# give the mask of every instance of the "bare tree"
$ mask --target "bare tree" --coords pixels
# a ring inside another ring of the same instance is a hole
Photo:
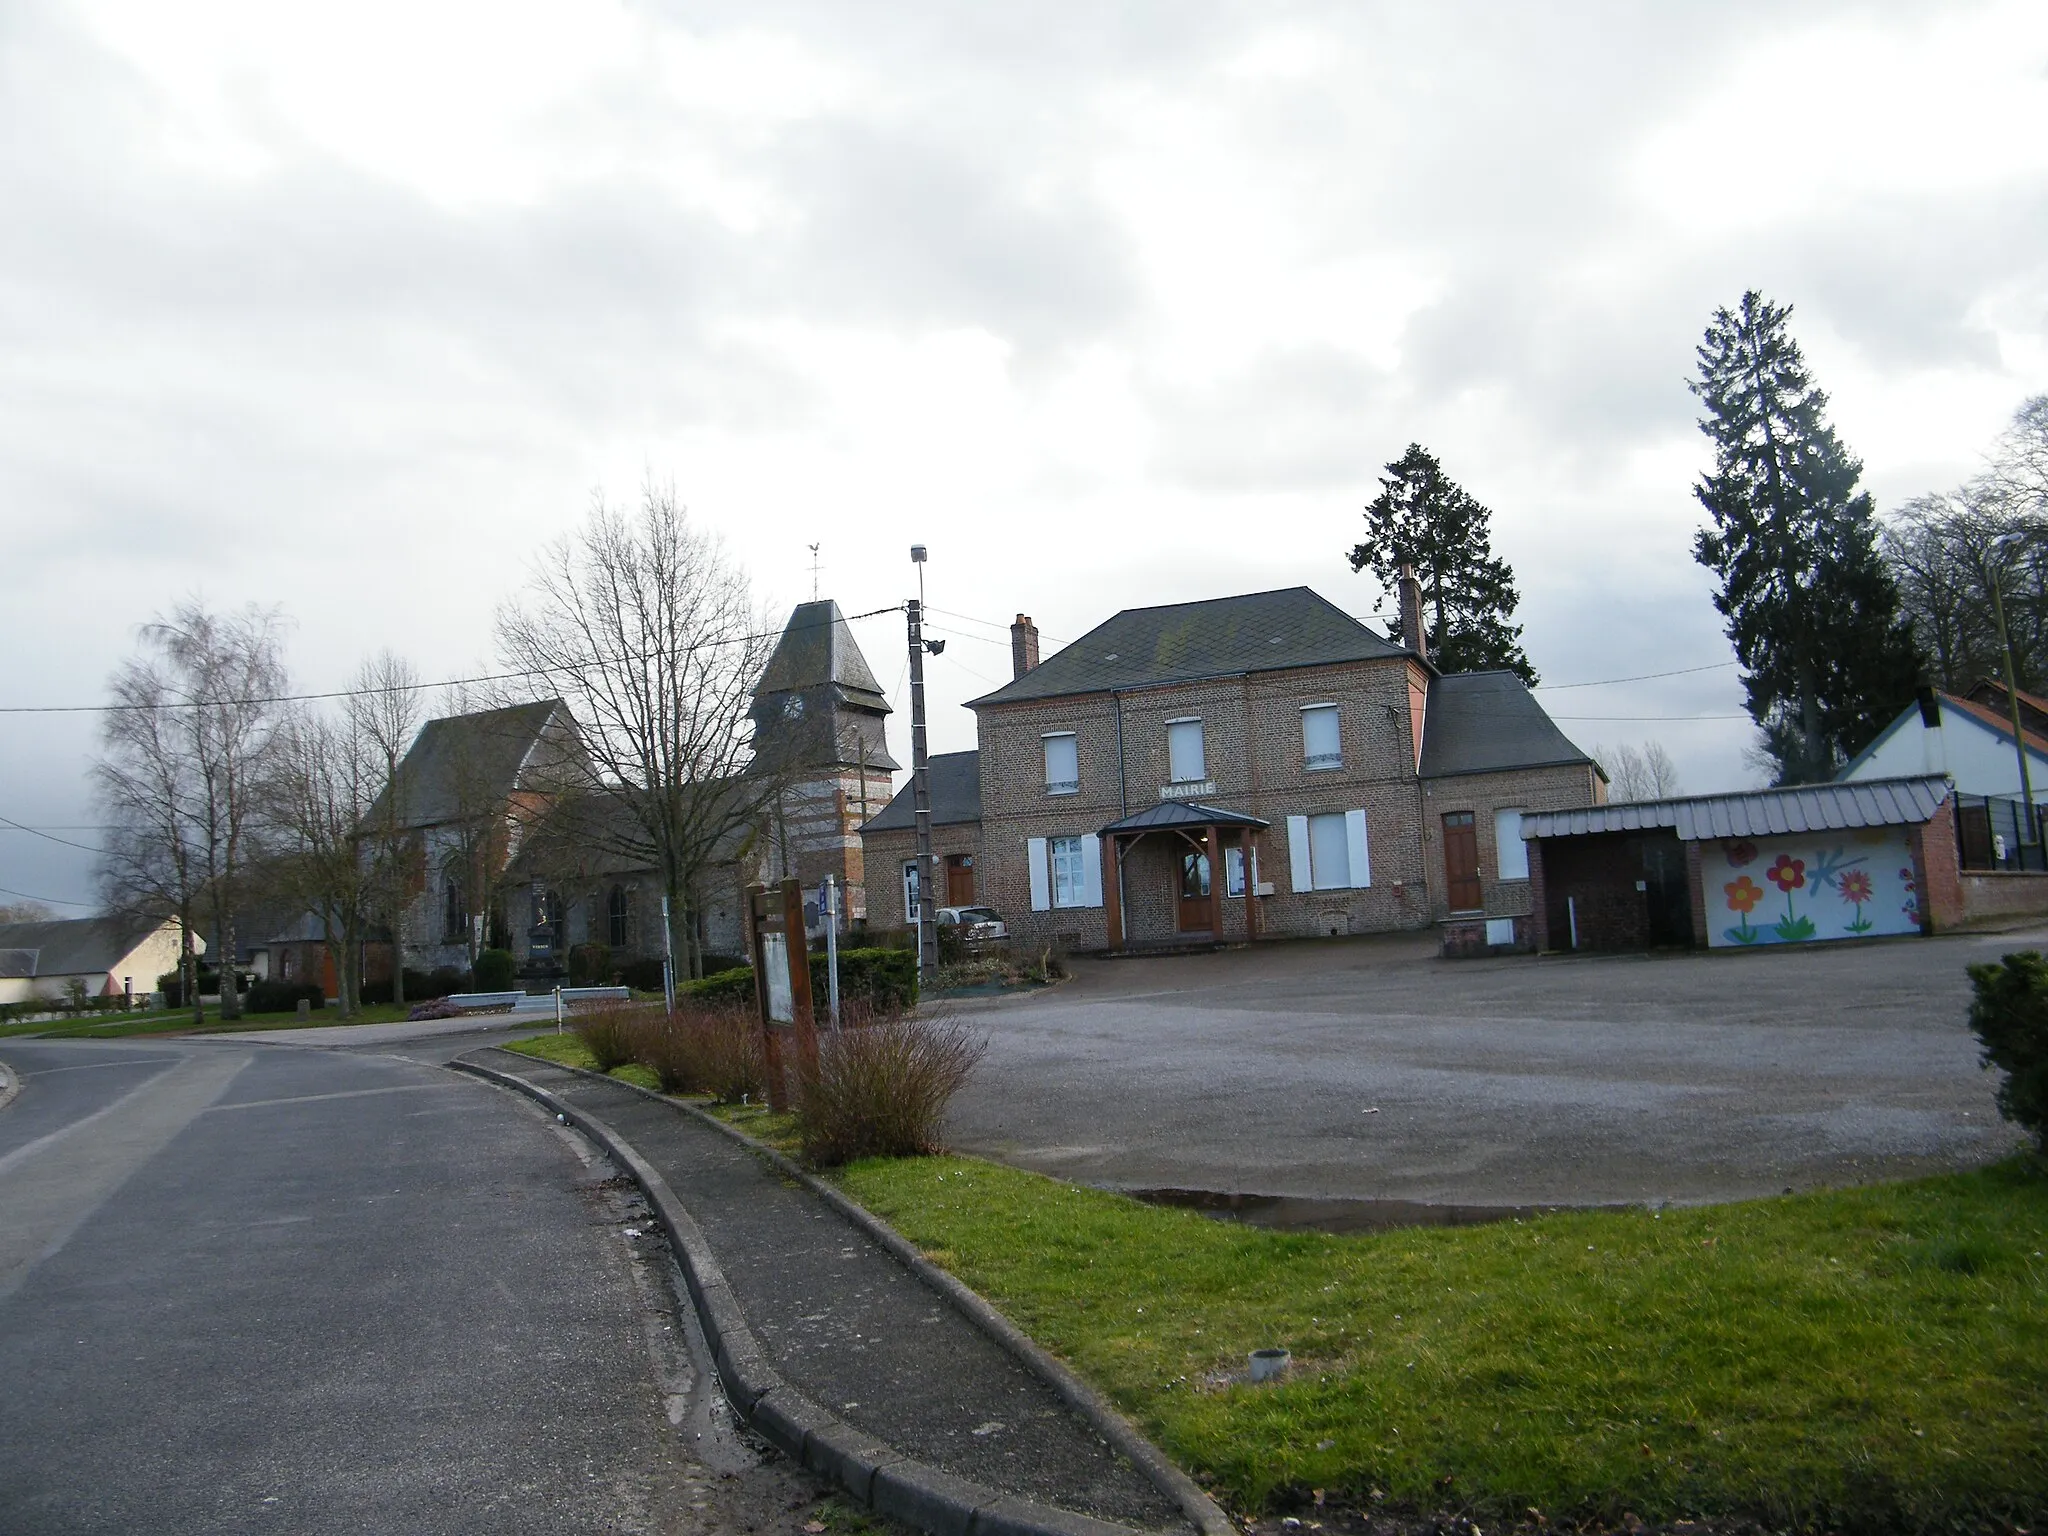
[[[384,784],[385,760],[372,718],[378,706],[372,697],[352,693],[336,716],[323,716],[306,707],[292,711],[278,728],[264,785],[263,809],[271,846],[265,872],[275,892],[320,918],[327,950],[334,962],[342,1017],[353,1018],[361,1007],[361,956],[370,923],[386,902],[392,867],[373,855],[376,836],[370,814]]]
[[[1596,745],[1592,754],[1608,773],[1611,798],[1620,801],[1634,801],[1666,798],[1680,793],[1680,780],[1674,761],[1661,743],[1653,739],[1638,746],[1624,743],[1612,748]]]
[[[0,923],[24,923],[53,921],[55,915],[50,908],[37,901],[23,901],[12,903],[0,903]]]
[[[2002,676],[2005,652],[1995,617],[2002,605],[2018,683],[2032,689],[2048,678],[2048,510],[2034,508],[2019,477],[2008,480],[1994,471],[1956,491],[1919,497],[1901,505],[1884,531],[1884,551],[1900,588],[1902,606],[1943,687],[1961,693],[1983,678]]]
[[[222,979],[222,1014],[232,1019],[241,1013],[235,978],[236,917],[243,886],[259,780],[285,678],[280,652],[280,617],[256,606],[223,618],[190,600],[140,631],[141,653],[124,663],[110,682],[113,706],[106,715],[94,780],[109,828],[99,874],[110,905],[119,909],[174,914],[182,929],[181,978],[196,1021],[203,1021],[192,942],[201,908],[209,918]]]
[[[585,526],[539,561],[524,600],[501,608],[497,627],[501,650],[511,667],[544,674],[576,715],[587,756],[570,760],[553,815],[564,817],[591,849],[625,866],[653,870],[668,900],[670,944],[690,976],[702,970],[694,911],[702,878],[733,841],[761,825],[783,781],[780,764],[755,755],[749,719],[752,693],[775,639],[743,573],[714,536],[692,524],[670,488],[649,484],[634,515],[595,500]]]
[[[350,696],[351,718],[361,727],[380,759],[381,782],[387,789],[379,805],[376,852],[384,892],[383,915],[392,937],[392,1003],[404,1005],[404,922],[415,884],[415,856],[408,842],[404,784],[398,768],[420,724],[420,681],[410,662],[386,648],[364,662],[358,670]]]

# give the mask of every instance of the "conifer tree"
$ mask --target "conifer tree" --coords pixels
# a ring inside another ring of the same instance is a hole
[[[1368,534],[1348,555],[1353,572],[1369,567],[1383,588],[1395,592],[1401,567],[1415,566],[1426,609],[1434,617],[1426,637],[1407,637],[1398,618],[1389,627],[1390,638],[1421,651],[1427,640],[1427,656],[1444,672],[1508,669],[1533,688],[1538,677],[1519,644],[1521,627],[1510,622],[1519,600],[1510,566],[1490,551],[1490,511],[1446,475],[1438,461],[1418,444],[1411,444],[1399,460],[1385,466],[1380,493],[1364,510]]]
[[[1721,578],[1715,601],[1743,670],[1749,710],[1780,784],[1824,781],[1912,699],[1920,664],[1894,581],[1878,554],[1872,498],[1858,487],[1862,465],[1839,441],[1826,419],[1827,396],[1813,382],[1787,326],[1790,312],[1749,291],[1736,311],[1718,308],[1698,350],[1699,378],[1689,386],[1708,408],[1698,425],[1714,446],[1715,466],[1694,488],[1713,523],[1696,534],[1695,558]]]

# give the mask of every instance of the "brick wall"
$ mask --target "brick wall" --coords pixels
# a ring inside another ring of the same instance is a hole
[[[1919,890],[1922,932],[1942,933],[1962,924],[1965,918],[1963,879],[1960,873],[1954,795],[1948,796],[1929,823],[1913,828],[1909,838]]]
[[[1027,852],[1030,839],[1091,834],[1126,813],[1159,803],[1170,778],[1166,723],[1187,716],[1202,719],[1207,790],[1186,797],[1253,814],[1274,823],[1256,839],[1260,877],[1275,889],[1260,905],[1260,930],[1269,935],[1365,932],[1424,925],[1428,920],[1407,661],[1392,659],[1132,691],[1121,696],[1122,762],[1118,750],[1118,700],[1098,695],[996,706],[979,710],[986,899],[1004,912],[1013,932],[1029,940],[1063,935],[1089,949],[1107,944],[1104,911],[1098,907],[1032,913]],[[1297,893],[1293,890],[1285,817],[1365,810],[1372,883],[1366,888]],[[1179,841],[1157,833],[1139,843],[1124,864],[1127,932],[1133,941],[1170,939],[1176,930]],[[1337,704],[1343,760],[1341,767],[1309,770],[1304,759],[1301,712],[1304,705]],[[1061,731],[1076,735],[1079,792],[1056,796],[1046,792],[1042,737]],[[1242,912],[1226,912],[1226,931],[1242,931]]]
[[[1541,905],[1535,909],[1537,947],[1554,950],[1571,949],[1572,936],[1566,901],[1576,903],[1579,950],[1627,950],[1647,948],[1650,940],[1648,897],[1634,888],[1642,875],[1641,833],[1619,832],[1537,840],[1532,845],[1532,875],[1541,873],[1531,884],[1541,895]]]
[[[865,834],[867,868],[872,873],[867,892],[867,924],[872,935],[901,930],[910,925],[904,911],[903,866],[916,858],[915,830],[908,828]],[[956,823],[933,826],[932,847],[936,862],[935,887],[943,904],[946,857],[957,853],[976,857],[976,900],[996,907],[1013,923],[1012,910],[988,896],[980,824]]]
[[[1472,811],[1477,835],[1484,914],[1492,916],[1532,915],[1536,906],[1530,878],[1502,879],[1495,817],[1499,811],[1513,809],[1529,812],[1579,808],[1593,804],[1597,775],[1589,764],[1579,764],[1432,779],[1422,784],[1422,827],[1432,919],[1441,921],[1449,916],[1442,817],[1452,813]]]

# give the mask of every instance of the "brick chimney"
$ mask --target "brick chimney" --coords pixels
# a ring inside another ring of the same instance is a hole
[[[1013,678],[1019,678],[1039,664],[1039,631],[1028,615],[1018,614],[1011,628],[1013,667]]]
[[[1405,565],[1400,568],[1398,580],[1399,605],[1403,642],[1407,648],[1428,660],[1427,638],[1423,620],[1423,596],[1413,565]]]

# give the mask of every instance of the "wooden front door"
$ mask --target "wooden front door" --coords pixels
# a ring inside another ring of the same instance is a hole
[[[1455,912],[1482,910],[1483,906],[1483,890],[1480,876],[1475,817],[1473,812],[1446,813],[1443,817],[1444,851],[1449,909]]]
[[[1210,860],[1205,853],[1189,849],[1181,854],[1178,909],[1178,930],[1183,933],[1209,933],[1212,925],[1211,875]]]
[[[955,907],[973,905],[975,901],[974,857],[970,854],[949,855],[946,862],[946,898],[945,905]]]

